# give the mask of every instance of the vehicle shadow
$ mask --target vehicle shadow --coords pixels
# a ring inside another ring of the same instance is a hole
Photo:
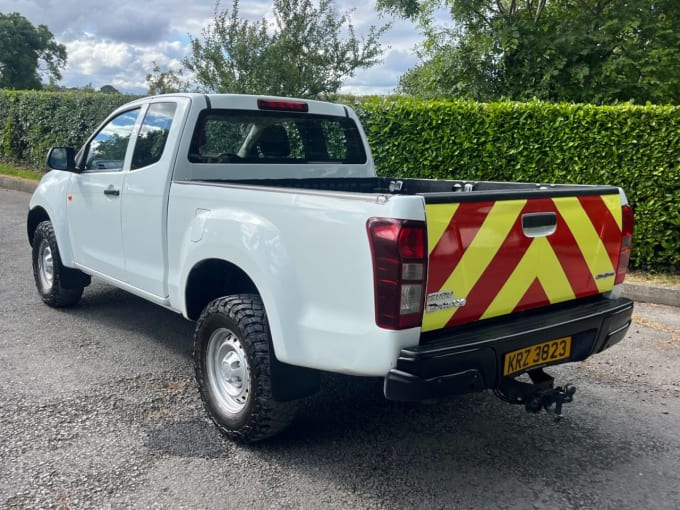
[[[86,289],[82,300],[78,307],[65,311],[70,314],[104,326],[146,338],[170,348],[187,359],[191,358],[194,322],[186,320],[181,315],[129,293],[94,279],[92,285]]]
[[[250,448],[253,455],[284,466],[295,465],[297,478],[326,479],[334,485],[350,486],[352,491],[369,495],[387,508],[455,508],[455,501],[464,501],[466,508],[515,508],[504,504],[509,494],[526,493],[534,501],[546,498],[546,508],[565,508],[575,503],[568,499],[578,485],[581,501],[576,507],[602,507],[597,496],[599,483],[611,481],[617,469],[636,460],[640,451],[661,453],[668,448],[645,438],[643,425],[624,424],[611,415],[595,416],[570,407],[562,421],[556,422],[545,413],[537,415],[529,414],[520,406],[511,406],[497,399],[488,391],[428,404],[391,403],[382,397],[380,381],[329,376],[321,394],[307,401],[294,425],[279,437]],[[586,499],[591,492],[594,500]]]
[[[189,387],[190,400],[177,400],[194,408],[196,417],[182,409],[147,428],[146,447],[162,454],[178,457],[224,460],[235,458],[271,466],[259,483],[270,484],[273,471],[278,485],[291,488],[307,483],[333,491],[359,493],[366,499],[366,507],[392,508],[513,507],[501,504],[511,494],[531,494],[529,501],[543,501],[547,507],[599,507],[598,484],[611,483],[618,467],[634,462],[640,451],[663,454],[665,446],[649,439],[644,433],[645,419],[622,419],[623,413],[597,413],[587,406],[600,397],[592,392],[567,408],[564,420],[555,423],[547,414],[529,415],[520,406],[507,405],[486,392],[425,404],[396,403],[383,399],[382,380],[324,374],[322,391],[302,402],[300,412],[290,428],[277,437],[254,445],[239,445],[223,438],[201,409],[197,392]],[[190,360],[193,324],[174,313],[106,285],[95,285],[87,294],[77,314],[168,347]],[[580,486],[578,500],[571,500],[574,486]],[[187,363],[186,379],[193,376]]]

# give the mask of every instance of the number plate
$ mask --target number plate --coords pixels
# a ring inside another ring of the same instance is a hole
[[[571,352],[571,337],[565,337],[559,339],[553,340],[510,352],[505,355],[503,374],[505,376],[524,371],[536,366],[548,364],[560,360],[569,359]]]

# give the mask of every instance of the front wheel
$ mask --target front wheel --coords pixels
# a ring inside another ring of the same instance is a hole
[[[282,402],[273,399],[272,388],[269,330],[263,305],[259,296],[247,294],[229,296],[217,299],[208,304],[198,321],[194,338],[194,360],[197,380],[205,407],[212,420],[225,435],[232,439],[244,442],[253,442],[274,436],[288,426],[295,416],[298,404],[294,401]]]
[[[32,257],[34,278],[37,289],[43,301],[51,307],[66,307],[75,305],[80,301],[87,276],[76,270],[65,268],[62,264],[55,234],[50,221],[42,221],[35,230],[32,246]],[[79,278],[73,278],[74,273]]]

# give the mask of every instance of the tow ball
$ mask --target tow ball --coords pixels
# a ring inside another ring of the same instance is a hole
[[[527,412],[538,413],[543,409],[558,422],[562,417],[562,408],[563,404],[572,402],[577,388],[572,384],[567,384],[562,387],[554,387],[554,378],[540,369],[535,369],[528,372],[531,383],[519,381],[513,378],[504,378],[495,392],[498,397],[509,403],[524,405]]]

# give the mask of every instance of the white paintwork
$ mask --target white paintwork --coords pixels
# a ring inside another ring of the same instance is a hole
[[[167,198],[172,176],[168,169],[173,168],[177,155],[176,147],[182,135],[183,122],[173,122],[166,143],[166,149],[158,162],[142,168],[126,172],[121,193],[121,208],[122,236],[125,256],[124,281],[153,295],[160,297],[167,297],[167,271],[168,267],[167,252]],[[183,119],[190,106],[190,101],[184,98],[177,101],[176,120]],[[169,101],[162,98],[151,101],[156,102]]]
[[[79,266],[108,275],[119,280],[124,280],[124,260],[121,217],[121,196],[105,196],[104,189],[122,189],[123,171],[112,171],[77,175],[73,175],[68,191],[73,200],[66,201],[68,227],[75,260]]]
[[[29,203],[29,210],[40,208],[44,209],[51,221],[59,246],[60,256],[63,264],[69,267],[74,267],[74,259],[68,231],[68,222],[66,217],[67,209],[66,205],[68,190],[72,174],[70,173],[58,171],[50,171],[43,176],[39,184],[36,188]]]
[[[301,193],[279,190],[273,191],[244,187],[173,183],[170,194],[168,225],[169,245],[181,248],[169,253],[169,297],[171,303],[185,312],[184,291],[191,268],[206,259],[222,259],[237,265],[254,281],[265,304],[277,358],[288,363],[347,373],[382,375],[392,366],[400,347],[417,344],[420,329],[403,332],[391,332],[379,329],[375,324],[372,263],[366,228],[366,218],[376,216],[424,219],[424,207],[421,197],[400,197],[380,202],[375,195],[354,195],[346,193]],[[200,242],[192,242],[199,221],[202,233]],[[196,216],[196,205],[199,201],[205,211]]]
[[[375,325],[373,269],[365,222],[372,216],[425,220],[423,197],[348,193],[185,182],[201,173],[219,172],[224,179],[225,165],[200,165],[189,163],[186,157],[195,121],[207,102],[204,95],[184,94],[142,99],[118,109],[109,118],[134,105],[141,106],[140,120],[151,101],[174,101],[179,104],[162,159],[152,165],[130,172],[130,159],[140,122],[134,128],[123,171],[80,174],[52,171],[43,180],[31,199],[30,208],[43,207],[52,219],[65,266],[76,267],[153,302],[187,315],[184,290],[191,270],[206,259],[222,259],[238,266],[253,280],[265,305],[276,355],[282,362],[349,374],[382,376],[395,365],[400,348],[417,344],[421,328],[399,331],[382,330]],[[277,178],[375,176],[375,171],[365,135],[361,130],[368,161],[361,165],[227,165],[230,179],[265,177]],[[213,108],[256,109],[257,96],[209,96]],[[353,111],[343,106],[309,101],[310,113],[350,116],[359,123]],[[119,197],[107,198],[102,191],[111,184],[122,191]]]

